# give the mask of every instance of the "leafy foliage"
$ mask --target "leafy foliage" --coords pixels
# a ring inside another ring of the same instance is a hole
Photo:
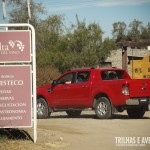
[[[113,23],[113,28],[112,35],[115,37],[117,41],[119,41],[125,38],[126,34],[127,26],[125,23],[126,22],[117,22]]]
[[[28,15],[28,13],[27,0],[10,0],[9,3],[9,5],[12,5],[14,9],[12,9],[9,15],[10,15],[10,19],[9,22],[14,23],[26,23],[29,18]],[[32,0],[30,0],[31,16],[32,16],[30,20],[32,24],[34,24],[35,26],[35,24],[39,18],[38,19],[38,14],[41,14],[39,13],[43,14],[47,11],[44,10],[44,7],[42,7],[41,3],[36,3]]]
[[[113,25],[113,29],[112,34],[114,38],[117,42],[125,40],[132,41],[138,41],[142,39],[150,39],[150,22],[146,25],[148,26],[143,26],[143,22],[142,22],[138,20],[134,19],[128,26],[128,29],[126,23],[124,22],[115,22]]]

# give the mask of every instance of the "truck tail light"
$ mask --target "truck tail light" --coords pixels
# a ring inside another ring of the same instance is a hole
[[[126,83],[122,85],[122,93],[125,95],[129,95],[129,85],[130,84]]]

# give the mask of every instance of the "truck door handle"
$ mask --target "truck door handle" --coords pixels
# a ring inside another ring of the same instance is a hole
[[[87,88],[87,86],[82,86],[82,88]]]

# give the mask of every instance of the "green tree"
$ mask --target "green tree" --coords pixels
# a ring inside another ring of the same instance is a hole
[[[130,40],[137,41],[140,39],[141,28],[143,23],[142,22],[135,19],[129,24],[129,25],[128,39]]]
[[[67,35],[68,37],[69,42],[68,45],[68,50],[73,53],[76,58],[77,61],[74,61],[75,66],[82,67],[88,67],[97,66],[98,64],[97,57],[97,53],[99,53],[100,48],[102,44],[102,38],[103,32],[101,28],[98,24],[94,23],[87,25],[86,24],[85,20],[81,21],[78,18],[78,16],[76,16],[77,23],[72,25],[74,30]]]
[[[149,33],[150,31],[150,22],[148,22],[147,27]]]
[[[53,16],[49,16],[44,20],[40,20],[36,28],[37,45],[37,50],[43,51],[44,50],[55,51],[59,48],[57,46],[63,36],[63,31],[64,33],[63,27],[63,23],[64,17],[60,15],[51,15]]]
[[[150,23],[149,21],[146,27],[147,29],[148,39],[150,39]]]
[[[27,0],[10,0],[9,2],[9,6],[10,4],[13,8],[9,14],[10,15],[10,19],[9,22],[12,23],[27,23],[28,18],[29,20],[28,13]],[[31,15],[30,23],[33,25],[37,24],[39,17],[38,19],[39,14],[44,14],[46,12],[44,8],[41,3],[36,3],[32,0],[29,1],[31,1],[30,5]]]
[[[45,30],[44,33],[41,29],[40,37],[43,33],[42,39],[40,39],[44,41],[43,46],[44,48],[40,50],[40,48],[37,54],[37,60],[38,66],[42,67],[51,66],[58,69],[61,72],[71,68],[84,67],[91,67],[100,66],[102,61],[103,63],[107,57],[110,53],[110,52],[115,46],[115,42],[109,39],[105,39],[102,43],[102,38],[103,32],[101,28],[98,24],[94,23],[87,25],[84,20],[80,21],[76,15],[77,22],[71,26],[71,30],[65,30],[65,32],[62,32],[64,27],[63,19],[60,17],[52,16],[47,19],[43,21],[42,27],[40,28]],[[55,18],[59,19],[57,21],[53,21],[57,19]],[[56,29],[52,28],[56,27]],[[51,25],[52,27],[49,26]],[[54,26],[53,25],[54,22]]]
[[[101,52],[98,57],[99,57],[99,62],[105,62],[105,61],[110,55],[111,51],[116,50],[117,46],[115,41],[111,39],[107,38],[103,41],[100,51],[101,49]]]
[[[150,36],[149,36],[147,27],[141,26],[141,30],[140,33],[141,31],[140,35],[140,39],[148,39]]]
[[[119,22],[121,21],[113,23],[113,29],[112,34],[114,38],[115,38],[117,42],[123,40],[125,40],[126,35],[127,25],[126,26],[125,22]]]

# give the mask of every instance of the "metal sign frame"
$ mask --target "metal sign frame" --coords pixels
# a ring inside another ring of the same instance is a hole
[[[31,56],[29,56],[33,59],[31,59],[32,77],[32,91],[33,107],[34,112],[33,117],[33,121],[34,125],[33,123],[34,133],[34,143],[36,143],[37,139],[37,120],[36,105],[36,98],[37,100],[36,95],[36,48],[35,43],[36,45],[35,40],[35,30],[33,26],[29,24],[25,23],[18,23],[14,24],[0,24],[0,27],[6,27],[7,30],[10,27],[28,27],[28,29],[31,29]],[[4,65],[8,65],[6,64],[10,65],[12,63],[13,65],[13,62],[10,63],[2,64]],[[25,61],[23,65],[25,65],[25,62],[27,66],[28,65],[30,65],[26,62]],[[0,62],[0,63],[4,63],[2,62]],[[17,65],[16,62],[15,65]],[[19,61],[18,63],[20,63]]]

